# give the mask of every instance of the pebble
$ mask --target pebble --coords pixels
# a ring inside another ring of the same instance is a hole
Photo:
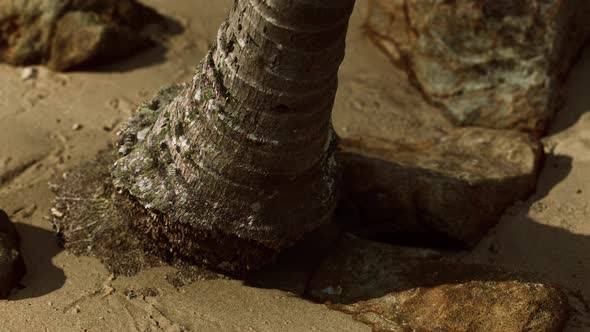
[[[38,73],[37,69],[33,67],[26,67],[22,70],[21,75],[21,79],[27,81],[25,80],[35,79]]]
[[[64,213],[55,208],[51,208],[51,214],[56,217],[58,218],[62,218],[64,215]]]
[[[323,289],[322,288],[322,292],[330,295],[341,295],[343,290],[341,286],[335,286],[337,287],[329,286]]]

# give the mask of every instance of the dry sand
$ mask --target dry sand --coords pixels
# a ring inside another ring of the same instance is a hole
[[[113,279],[97,259],[72,255],[59,249],[47,218],[53,197],[47,182],[83,161],[91,159],[114,140],[116,130],[108,130],[128,118],[136,105],[156,92],[160,86],[188,80],[204,55],[232,1],[180,0],[146,0],[145,3],[178,20],[186,27],[186,31],[168,42],[168,49],[155,49],[127,61],[90,73],[52,73],[40,67],[37,78],[24,81],[21,77],[22,69],[0,65],[0,156],[0,206],[17,222],[28,272],[21,284],[25,287],[15,292],[8,301],[0,301],[0,331],[193,331],[366,331],[370,328],[354,321],[348,316],[280,290],[255,288],[234,280],[212,280],[195,282],[177,289],[164,280],[174,268],[164,267],[147,270],[134,277],[120,277]],[[529,201],[520,203],[508,211],[498,227],[472,252],[463,254],[465,261],[489,262],[513,269],[537,272],[568,288],[573,306],[580,313],[570,324],[569,331],[590,330],[590,221],[590,112],[590,97],[585,90],[590,84],[590,51],[574,69],[568,84],[567,102],[545,144],[551,152],[541,178],[538,193]],[[356,107],[386,99],[394,100],[399,92],[396,82],[405,78],[386,74],[389,61],[360,34],[366,3],[360,0],[351,25],[349,52],[342,71],[342,85],[337,102],[338,112],[371,123]],[[129,289],[138,291],[146,288],[155,289],[156,296],[127,296]],[[375,130],[387,130],[387,120],[375,124]],[[390,90],[365,88],[376,82]]]

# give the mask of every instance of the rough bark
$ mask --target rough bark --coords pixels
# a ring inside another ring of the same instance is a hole
[[[331,124],[331,112],[337,88],[337,72],[344,55],[345,36],[354,0],[309,1],[263,0],[238,0],[219,30],[216,44],[202,62],[200,69],[191,82],[182,87],[167,90],[140,110],[122,134],[120,152],[123,156],[114,167],[115,185],[128,191],[148,209],[160,215],[153,224],[145,225],[147,233],[181,255],[195,258],[228,270],[253,268],[272,258],[274,252],[292,244],[306,232],[331,219],[338,197],[338,169],[334,158],[335,138]]]

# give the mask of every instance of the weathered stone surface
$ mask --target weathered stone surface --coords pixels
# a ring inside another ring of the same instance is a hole
[[[542,153],[539,143],[535,139],[517,131],[456,126],[431,104],[424,100],[419,90],[408,81],[404,71],[390,63],[382,52],[353,28],[349,37],[350,45],[341,75],[340,95],[334,109],[334,127],[341,138],[339,159],[344,168],[343,199],[340,205],[339,219],[351,222],[355,233],[373,238],[431,245],[450,244],[463,247],[472,245],[496,223],[504,209],[516,200],[523,199],[534,190]]]
[[[425,244],[440,244],[467,247],[476,244],[497,221],[505,209],[515,201],[525,198],[534,191],[542,154],[541,146],[537,141],[524,134],[514,131],[473,128],[461,128],[439,138],[424,142],[418,145],[403,145],[384,140],[366,138],[354,141],[343,140],[339,159],[343,168],[343,199],[340,206],[340,218],[351,223],[358,233],[368,237]]]
[[[455,263],[442,258],[440,254],[429,250],[397,247],[361,240],[347,236],[320,267],[310,283],[310,295],[317,300],[331,303],[332,308],[354,315],[355,319],[372,325],[374,331],[444,331],[455,332],[496,331],[500,332],[525,331],[562,331],[569,315],[569,307],[566,296],[558,287],[532,281],[528,278],[490,267]]]
[[[53,69],[64,70],[124,58],[153,44],[151,37],[146,30],[154,24],[163,22],[164,18],[153,10],[133,0],[16,0],[0,4],[0,61],[15,65],[46,64]]]
[[[446,285],[430,288],[419,288],[395,294],[390,294],[381,298],[341,307],[341,310],[354,315],[357,320],[372,325],[374,331],[404,331],[493,332],[548,331],[562,331],[567,318],[567,311],[564,305],[566,299],[562,292],[553,287],[534,283],[521,283],[516,281],[498,282],[486,282],[475,281],[457,285]]]
[[[25,268],[23,259],[20,253],[18,235],[14,226],[4,211],[0,210],[0,299],[7,298],[12,289],[17,285],[19,281],[25,273]]]
[[[559,83],[569,69],[576,55],[590,35],[590,26],[585,22],[590,15],[590,2],[583,0],[564,1],[556,0],[540,1],[530,0],[504,1],[471,0],[449,1],[425,0],[372,0],[367,23],[369,33],[377,43],[400,67],[405,68],[411,81],[415,83],[427,99],[438,105],[460,125],[475,125],[494,128],[514,128],[539,135],[545,130],[557,107],[560,92]]]

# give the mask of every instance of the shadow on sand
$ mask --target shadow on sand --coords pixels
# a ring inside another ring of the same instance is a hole
[[[21,251],[24,258],[27,271],[20,283],[21,289],[14,291],[8,300],[17,300],[28,299],[43,296],[62,287],[65,282],[65,275],[62,269],[54,265],[52,260],[61,250],[54,232],[30,225],[21,223],[15,223],[16,227],[21,239]]]
[[[349,249],[342,242],[347,236],[343,226],[336,222],[308,235],[300,243],[281,254],[275,263],[261,271],[250,274],[245,280],[248,285],[265,288],[277,288],[303,296],[307,296],[309,283],[318,267],[331,257]],[[564,246],[574,245],[587,247],[590,251],[590,237],[576,235],[562,229],[547,226],[526,218],[518,221],[526,232],[526,241],[558,243]],[[535,195],[520,208],[527,212],[536,201],[545,197],[552,188],[566,177],[571,172],[571,158],[564,156],[549,156],[546,161],[545,168],[542,173],[543,179],[539,186]],[[452,259],[462,251],[451,251],[446,243],[441,245],[439,241],[432,242],[403,240],[399,241],[385,241],[395,249],[413,242],[418,246],[414,248],[417,252],[426,247],[435,249]],[[381,270],[382,273],[375,274],[375,278],[392,274],[385,270],[388,266],[395,269],[394,273],[400,272],[396,266],[404,263],[402,258],[392,257],[391,266],[382,260],[378,262],[380,266],[369,267],[374,270]],[[379,297],[394,291],[400,291],[399,286],[394,283],[388,287],[371,292],[371,297]],[[513,278],[511,274],[500,273],[495,275],[488,274],[485,280],[504,280],[508,277]],[[453,279],[460,283],[473,278],[472,272],[464,276],[453,274]],[[350,271],[357,269],[367,269],[363,262],[357,262],[358,266]],[[442,274],[439,283],[446,283],[450,280]],[[383,251],[381,246],[377,246],[375,254]],[[430,259],[423,260],[426,265],[432,263]],[[412,287],[426,286],[416,283]],[[412,247],[407,247],[406,252],[410,252]],[[385,284],[374,279],[376,284]],[[366,300],[370,298],[360,298],[354,300]],[[374,260],[368,259],[366,265]],[[475,273],[484,277],[485,274]],[[365,248],[356,248],[361,250]]]
[[[590,327],[590,300],[587,287],[569,283],[564,276],[574,271],[564,271],[561,260],[572,260],[575,254],[590,251],[590,236],[575,234],[565,229],[543,224],[528,217],[528,212],[571,172],[572,159],[565,156],[548,156],[537,191],[528,201],[519,203],[508,212],[518,214],[514,219],[500,221],[508,224],[509,232],[520,235],[513,239],[517,245],[501,247],[502,254],[526,261],[545,256],[538,262],[527,264],[496,264],[493,259],[499,249],[494,244],[495,235],[491,234],[481,244],[484,255],[472,255],[467,251],[455,251],[402,246],[395,243],[382,243],[364,240],[348,234],[336,224],[330,225],[308,236],[297,245],[280,255],[276,263],[258,272],[248,275],[244,280],[245,284],[254,287],[269,289],[278,289],[292,293],[296,296],[318,302],[347,305],[380,298],[389,294],[444,285],[456,285],[470,282],[505,281],[529,282],[561,285],[568,297],[573,314],[568,326],[583,329]],[[581,280],[590,276],[584,269],[583,275],[576,276]],[[466,255],[471,257],[465,261],[461,258]]]
[[[400,289],[400,283],[390,279],[391,275],[399,275],[404,258],[383,256],[382,246],[363,245],[363,249],[358,247],[358,242],[349,241],[338,226],[332,225],[327,228],[307,236],[301,243],[282,254],[274,265],[268,267],[264,270],[250,275],[245,280],[245,284],[256,287],[282,289],[307,298],[311,296],[314,276],[320,266],[328,264],[352,264],[345,267],[331,266],[342,274],[334,276],[334,283],[343,282],[350,282],[355,270],[373,271],[369,279],[356,279],[357,287],[366,287],[367,291],[348,298],[341,297],[341,302],[346,303],[378,297]],[[528,212],[540,206],[539,202],[548,196],[551,191],[571,173],[573,160],[568,156],[550,154],[546,155],[535,193],[526,202],[518,202],[516,207],[509,208],[508,215],[516,210],[515,215],[500,220],[500,227],[507,226],[509,231],[519,233],[518,246],[502,248],[502,255],[513,256],[526,261],[529,257],[548,257],[547,264],[552,258],[554,263],[576,259],[569,256],[573,253],[590,252],[590,237],[573,233],[566,229],[543,224],[530,218]],[[551,282],[559,282],[563,276],[575,272],[560,270],[561,265],[555,267],[538,265],[520,266],[513,264],[520,270],[536,270],[537,274],[498,272],[492,273],[482,265],[493,263],[490,259],[498,250],[492,242],[484,240],[477,249],[489,252],[485,255],[472,255],[468,262],[480,265],[479,272],[467,273],[462,276],[450,271],[440,274],[437,278],[426,280],[418,275],[415,280],[405,284],[406,288],[429,286],[450,282],[458,283],[470,280],[541,280]],[[576,65],[572,69],[565,85],[565,102],[562,109],[558,112],[548,134],[558,134],[572,127],[590,108],[590,95],[585,92],[590,81],[590,48],[587,48],[580,56]],[[569,289],[570,301],[574,299],[580,303],[572,303],[575,310],[587,316],[590,325],[590,293],[586,285],[582,291]],[[338,259],[343,250],[352,255],[373,250],[376,259],[365,256],[364,260],[348,261]],[[468,252],[442,251],[443,261],[445,256],[455,263]],[[432,266],[433,259],[423,259],[423,272],[427,272]],[[588,262],[569,262],[582,266]],[[576,277],[581,280],[590,276],[580,275]],[[493,239],[495,235],[491,234],[485,239]],[[405,244],[413,241],[399,241]],[[419,263],[415,268],[421,268]]]
[[[72,70],[79,72],[114,73],[123,73],[164,63],[168,61],[167,54],[168,49],[167,44],[168,39],[174,36],[182,34],[185,29],[180,22],[170,17],[166,17],[164,21],[159,25],[154,33],[155,37],[151,39],[150,46],[143,50],[120,60],[112,61],[108,59],[96,59],[87,64],[75,68]]]

